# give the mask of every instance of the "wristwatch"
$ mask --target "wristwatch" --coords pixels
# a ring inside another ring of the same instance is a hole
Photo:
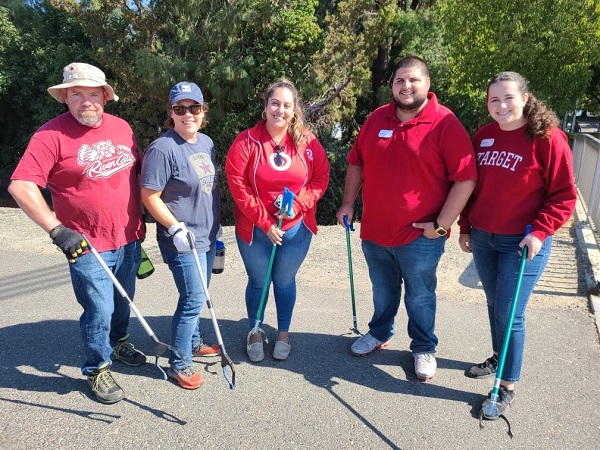
[[[435,221],[433,224],[435,231],[438,235],[439,236],[445,236],[447,233],[447,229],[441,226]]]

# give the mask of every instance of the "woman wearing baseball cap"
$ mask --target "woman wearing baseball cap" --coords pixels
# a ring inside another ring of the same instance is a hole
[[[170,91],[165,127],[167,131],[148,146],[144,156],[141,179],[142,200],[147,209],[157,221],[157,239],[164,262],[169,266],[179,293],[179,299],[172,323],[172,345],[181,351],[183,358],[171,351],[168,374],[186,389],[197,389],[203,382],[202,375],[193,368],[192,356],[216,356],[220,354],[219,345],[204,345],[199,328],[199,316],[204,306],[206,298],[187,236],[189,230],[195,237],[195,243],[206,279],[209,283],[215,255],[216,241],[221,232],[219,195],[214,145],[210,137],[198,131],[207,125],[206,114],[207,110],[201,90],[195,83],[185,81],[176,84]]]

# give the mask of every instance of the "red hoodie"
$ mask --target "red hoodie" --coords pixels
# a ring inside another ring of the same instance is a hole
[[[254,127],[239,133],[228,151],[225,168],[229,188],[235,203],[235,221],[236,231],[243,240],[250,243],[252,239],[253,227],[256,226],[266,233],[272,225],[277,223],[279,210],[274,203],[277,197],[287,187],[295,194],[293,206],[294,218],[283,222],[282,229],[286,230],[303,221],[313,234],[317,234],[316,209],[317,201],[323,196],[329,181],[329,163],[325,151],[312,132],[307,132],[305,148],[298,151],[289,133],[279,144],[284,149],[281,155],[285,164],[279,166],[273,165],[275,145],[265,126],[265,119]]]

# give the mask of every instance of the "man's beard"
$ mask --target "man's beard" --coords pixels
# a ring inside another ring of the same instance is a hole
[[[78,112],[78,120],[81,124],[92,127],[98,124],[102,117],[102,115],[94,111],[86,111],[84,112]]]
[[[394,96],[394,100],[396,104],[397,108],[403,111],[413,111],[418,109],[424,104],[427,99],[427,96],[417,96],[415,95],[414,99],[410,104],[402,103],[397,99]]]

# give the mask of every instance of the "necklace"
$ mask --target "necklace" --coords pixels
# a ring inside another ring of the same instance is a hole
[[[283,165],[284,163],[284,159],[281,154],[281,152],[285,152],[285,147],[281,146],[280,143],[276,143],[273,139],[273,141],[275,144],[274,148],[275,156],[275,160],[274,158],[275,165],[279,167]]]

